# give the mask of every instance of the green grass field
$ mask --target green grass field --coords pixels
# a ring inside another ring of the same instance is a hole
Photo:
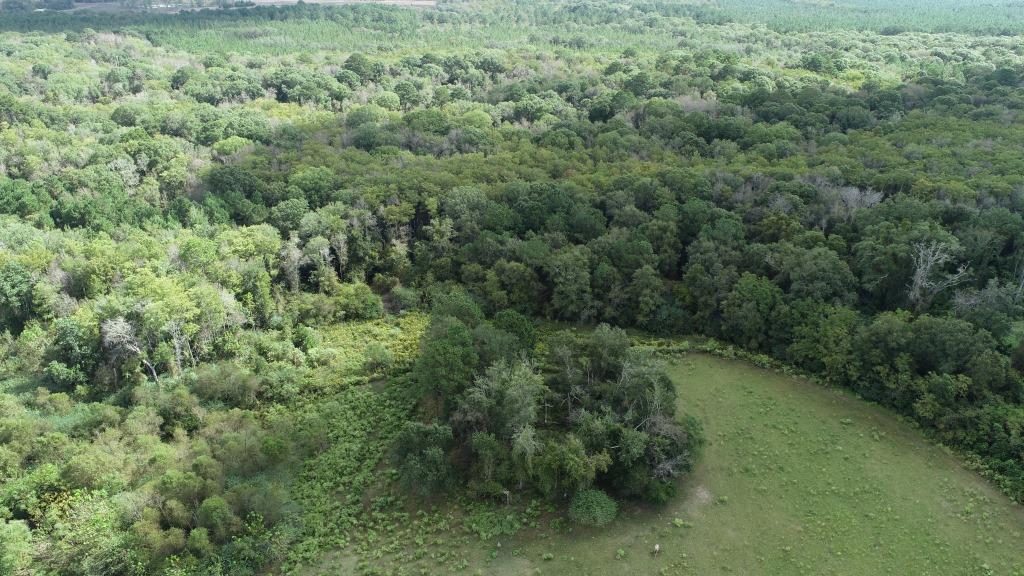
[[[1024,512],[941,448],[928,443],[921,434],[886,411],[843,393],[736,361],[689,354],[671,369],[679,387],[680,408],[705,422],[708,444],[701,467],[686,481],[677,501],[656,510],[626,509],[612,526],[598,530],[528,530],[498,546],[495,540],[468,554],[471,573],[494,575],[630,575],[653,574],[708,575],[937,575],[1024,575]],[[658,556],[651,554],[656,542],[662,549]]]

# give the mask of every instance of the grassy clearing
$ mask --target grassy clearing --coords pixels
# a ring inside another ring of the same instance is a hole
[[[671,369],[679,385],[681,407],[704,421],[709,442],[702,466],[687,481],[677,502],[658,510],[626,509],[617,522],[604,530],[561,530],[546,523],[504,541],[496,537],[466,553],[471,573],[494,575],[628,574],[929,575],[1024,575],[1024,510],[1014,506],[976,474],[964,469],[955,457],[924,440],[919,433],[886,412],[846,394],[735,361],[690,354]],[[662,550],[656,558],[651,552],[657,542]]]

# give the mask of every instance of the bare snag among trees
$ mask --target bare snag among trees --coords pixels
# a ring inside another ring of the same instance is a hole
[[[943,274],[937,278],[943,266],[953,258],[948,244],[933,241],[914,244],[914,271],[908,293],[908,297],[915,310],[923,310],[927,308],[935,297],[943,291],[959,284],[966,280],[969,268],[966,264],[960,265],[956,272]]]

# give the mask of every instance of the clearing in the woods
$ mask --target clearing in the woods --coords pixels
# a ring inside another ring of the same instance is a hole
[[[617,521],[605,529],[562,531],[527,531],[509,541],[484,543],[469,571],[498,576],[528,574],[563,575],[716,574],[823,575],[1024,575],[1024,512],[952,456],[888,412],[844,393],[737,361],[692,354],[678,361],[670,372],[678,383],[680,407],[705,423],[708,445],[700,467],[686,482],[679,497],[667,506],[655,510],[625,509]]]

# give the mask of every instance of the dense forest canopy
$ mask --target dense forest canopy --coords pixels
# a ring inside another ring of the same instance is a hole
[[[373,558],[379,536],[408,521],[407,501],[442,492],[505,505],[545,501],[582,524],[607,524],[621,501],[665,502],[700,455],[701,424],[676,409],[675,392],[652,350],[632,345],[623,327],[666,335],[701,334],[776,358],[903,414],[969,460],[1015,499],[1024,498],[1024,248],[1024,46],[1019,5],[972,5],[953,15],[940,3],[859,1],[833,4],[461,2],[426,10],[366,5],[270,7],[162,15],[31,13],[0,18],[0,428],[0,574],[243,574],[292,570],[338,548]]]

